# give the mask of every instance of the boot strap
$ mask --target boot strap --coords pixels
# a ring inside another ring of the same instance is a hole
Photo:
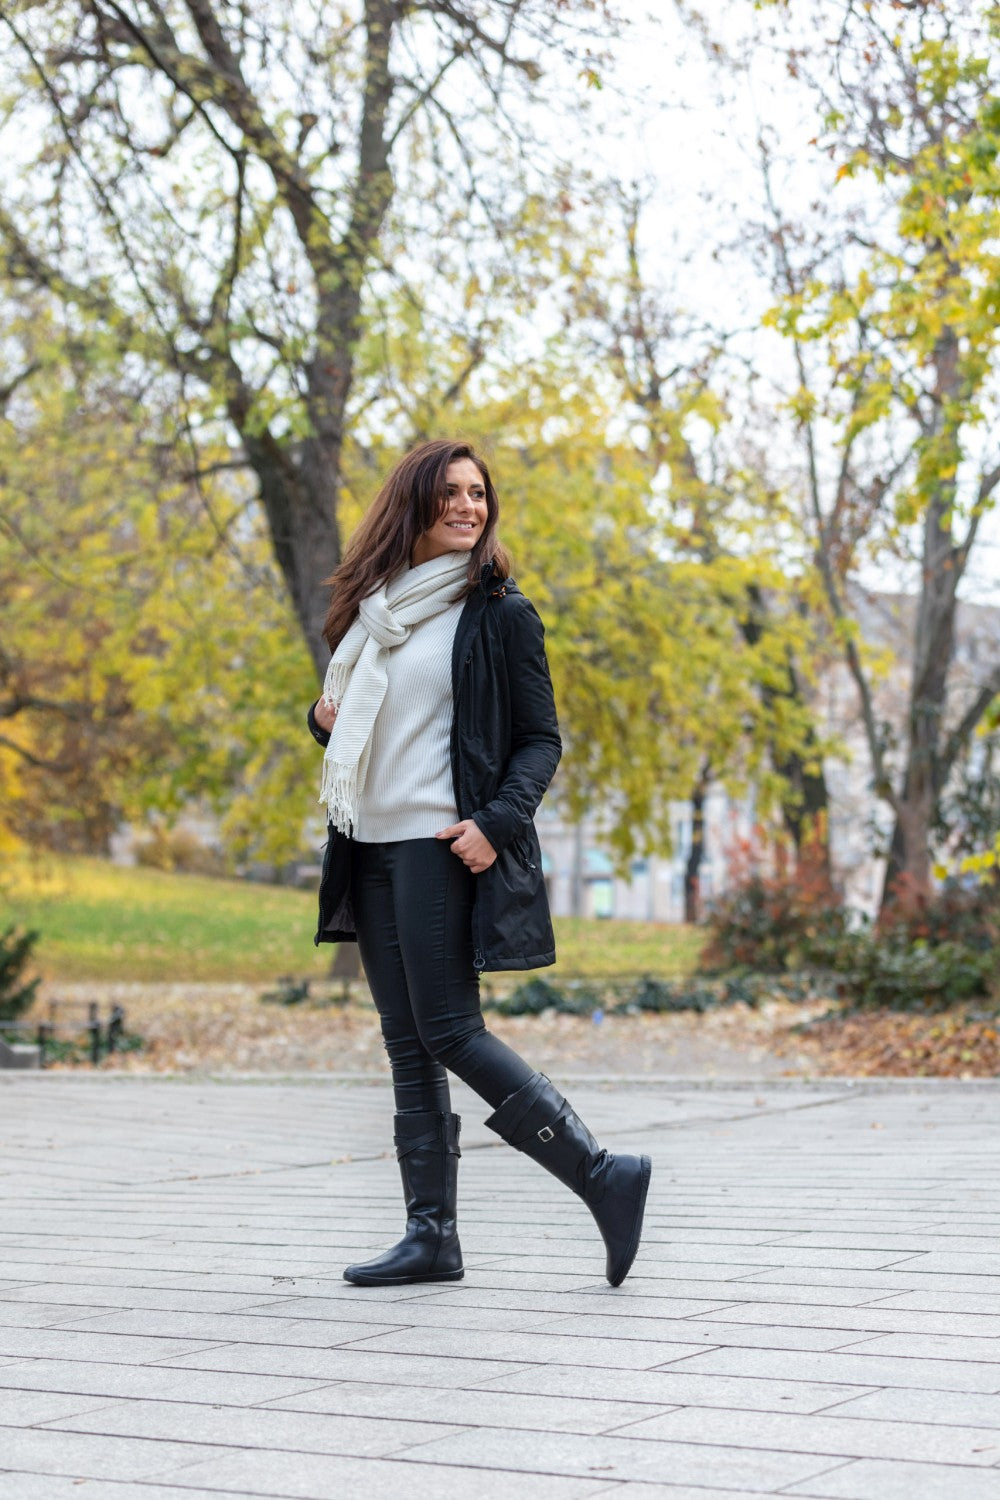
[[[568,1115],[568,1110],[564,1110],[557,1117],[547,1124],[536,1130],[530,1130],[510,1142],[516,1149],[524,1150],[528,1142],[534,1139],[546,1144],[552,1141],[566,1126]]]
[[[434,1145],[441,1147],[441,1155],[462,1155],[457,1142],[452,1143],[446,1139],[442,1141],[440,1133],[436,1130],[431,1130],[420,1136],[413,1138],[408,1138],[402,1143],[396,1142],[396,1159],[401,1159],[415,1150]]]

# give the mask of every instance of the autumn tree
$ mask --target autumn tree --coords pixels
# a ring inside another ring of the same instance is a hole
[[[0,428],[0,600],[9,623],[4,636],[5,745],[0,750],[5,822],[33,842],[100,851],[119,820],[169,822],[194,805],[216,813],[231,856],[278,859],[296,854],[316,777],[315,748],[301,721],[305,651],[273,561],[253,491],[221,445],[215,452],[169,442],[171,410],[156,408],[157,380],[122,363],[114,340],[59,320],[39,294],[18,311],[8,302],[8,410]],[[527,364],[476,325],[489,353],[470,373],[470,329],[456,323],[450,342],[419,319],[409,298],[410,313],[391,320],[404,329],[369,364],[363,340],[358,367],[377,419],[357,424],[344,446],[342,512],[347,527],[360,516],[394,453],[426,425],[460,429],[489,451],[503,499],[503,532],[514,553],[516,575],[545,615],[566,751],[556,794],[570,817],[602,816],[623,869],[635,852],[669,848],[672,802],[687,795],[698,766],[709,756],[734,796],[767,774],[767,746],[794,731],[762,702],[761,686],[780,670],[781,636],[751,649],[734,624],[749,578],[779,598],[785,583],[768,559],[670,557],[671,535],[656,517],[645,456],[612,435],[617,411],[572,348],[556,338]]]
[[[733,623],[747,647],[759,648],[764,634],[774,628],[783,643],[785,662],[753,677],[762,699],[762,717],[774,725],[769,762],[781,785],[780,810],[801,869],[808,865],[821,880],[830,882],[829,804],[822,759],[830,744],[820,735],[808,697],[815,661],[817,628],[808,607],[808,589],[794,589],[795,554],[782,543],[789,530],[789,507],[759,434],[767,429],[749,377],[728,346],[737,341],[702,300],[670,295],[648,267],[648,251],[643,244],[644,190],[633,184],[618,186],[612,197],[619,223],[616,264],[586,282],[579,302],[595,360],[615,372],[623,402],[641,439],[635,456],[644,464],[660,520],[664,549],[672,556],[693,558],[710,571],[726,560],[744,559],[746,574],[745,592],[732,600]],[[695,919],[703,801],[715,773],[711,755],[699,767],[691,794],[695,830],[686,877],[688,918]],[[787,569],[776,594],[764,582],[775,574],[774,560]],[[760,660],[760,653],[751,648],[747,661]]]
[[[339,14],[277,16],[258,4],[89,0],[82,6],[12,4],[2,15],[9,37],[6,133],[16,164],[0,214],[7,269],[18,285],[39,288],[139,372],[166,452],[172,422],[181,439],[163,478],[172,493],[165,516],[201,505],[208,527],[225,538],[201,593],[178,589],[158,673],[140,656],[129,700],[176,751],[138,788],[167,807],[206,785],[216,788],[242,841],[272,828],[303,779],[300,760],[282,749],[284,693],[294,655],[272,584],[279,578],[319,671],[326,665],[318,627],[326,601],[320,582],[338,560],[340,539],[401,447],[443,424],[493,439],[519,574],[546,614],[568,744],[561,785],[571,814],[607,806],[618,857],[668,840],[670,800],[686,796],[708,753],[734,792],[756,777],[775,787],[767,747],[794,740],[799,728],[760,687],[787,674],[787,639],[781,627],[754,643],[732,631],[751,585],[782,595],[782,573],[763,556],[674,556],[649,506],[652,473],[633,445],[610,438],[618,396],[573,365],[584,348],[568,339],[562,356],[524,335],[540,315],[560,317],[551,291],[591,253],[575,218],[570,172],[534,170],[524,146],[539,100],[541,62],[552,63],[583,23],[606,24],[602,5],[516,0],[483,10],[463,3],[368,2]],[[254,476],[275,566],[268,571],[255,548],[255,516],[238,505],[241,465]],[[120,624],[101,660],[123,663],[129,631]],[[163,535],[164,563],[177,537]],[[177,576],[196,578],[188,559]]]
[[[530,124],[554,98],[544,77],[578,46],[581,61],[558,76],[582,92],[594,78],[601,38],[610,24],[604,0],[500,0],[486,8],[469,0],[358,0],[342,6],[276,8],[259,0],[223,5],[217,0],[10,0],[0,15],[6,39],[0,148],[13,166],[0,201],[0,244],[9,274],[84,312],[173,385],[189,431],[217,445],[225,428],[255,477],[275,560],[318,674],[326,664],[320,629],[327,601],[321,583],[341,557],[339,495],[359,347],[381,290],[405,281],[412,264],[435,263],[439,242],[504,243],[519,225],[518,209],[540,150]]]
[[[996,10],[991,5],[930,3],[914,7],[842,7],[835,75],[828,68],[812,78],[824,112],[818,145],[829,153],[839,182],[854,185],[854,209],[836,246],[797,232],[777,200],[765,152],[773,265],[781,300],[772,319],[792,348],[798,388],[791,405],[803,445],[808,516],[817,568],[861,707],[877,795],[890,807],[893,822],[883,900],[926,897],[931,885],[934,824],[959,759],[1000,690],[1000,669],[988,662],[972,691],[955,688],[955,620],[960,588],[1000,481],[1000,454],[995,441],[998,363],[996,300],[1000,274]],[[908,562],[916,594],[906,723],[880,721],[851,606],[851,581],[881,556]],[[835,463],[823,462],[828,432]]]
[[[622,871],[635,854],[670,851],[673,804],[688,800],[706,757],[716,768],[716,779],[737,799],[755,786],[763,808],[778,804],[786,783],[770,762],[773,743],[802,746],[804,724],[761,688],[784,680],[790,640],[801,640],[801,625],[789,607],[789,583],[768,550],[702,559],[691,549],[678,549],[656,506],[646,455],[615,431],[619,412],[616,396],[586,374],[577,350],[562,341],[528,369],[508,370],[500,395],[471,389],[460,411],[460,427],[492,447],[503,510],[502,532],[515,557],[515,575],[543,614],[565,751],[554,790],[570,821],[596,816]],[[738,626],[751,583],[767,592],[774,604],[774,630],[749,641]]]
[[[0,604],[4,622],[0,653],[0,831],[38,846],[103,853],[120,820],[170,822],[183,810],[199,805],[218,814],[231,856],[282,858],[300,850],[300,819],[288,814],[313,766],[301,732],[301,682],[309,661],[249,491],[225,466],[225,448],[214,454],[219,472],[195,485],[187,469],[193,454],[173,441],[170,410],[161,410],[142,367],[124,368],[115,339],[58,315],[43,295],[4,303],[6,337],[0,356]]]
[[[367,419],[355,429],[345,463],[345,509],[355,515],[394,452],[384,434],[397,434],[399,447],[430,430],[458,430],[489,452],[503,503],[502,531],[514,554],[516,575],[543,612],[565,747],[554,795],[570,818],[602,817],[621,870],[635,854],[669,850],[673,805],[688,798],[710,764],[716,780],[739,798],[754,784],[762,807],[797,805],[786,767],[817,752],[806,705],[788,702],[789,653],[800,653],[809,672],[809,627],[798,612],[796,590],[781,567],[770,531],[745,502],[760,487],[754,464],[732,457],[698,492],[711,500],[715,547],[700,546],[692,527],[690,488],[678,474],[667,500],[665,428],[693,454],[695,441],[724,427],[725,413],[688,346],[687,378],[664,383],[652,442],[640,435],[644,414],[616,357],[609,357],[607,308],[601,302],[616,243],[608,233],[608,193],[592,193],[590,218],[581,204],[568,214],[537,205],[532,214],[544,232],[532,256],[538,276],[561,291],[548,299],[554,331],[547,339],[532,331],[517,291],[520,267],[502,269],[471,298],[456,280],[452,323],[443,333],[434,312],[410,296],[389,323],[398,331],[360,375],[378,420],[366,437]],[[770,610],[768,639],[755,627],[763,609]]]

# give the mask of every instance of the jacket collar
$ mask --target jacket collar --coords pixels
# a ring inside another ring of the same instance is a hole
[[[479,590],[485,595],[492,595],[500,592],[506,583],[511,581],[505,577],[497,566],[496,561],[492,559],[481,567]]]
[[[472,641],[491,596],[498,594],[504,589],[506,581],[492,560],[481,568],[479,585],[470,592],[459,620],[454,640],[452,662],[453,695],[457,701],[462,668],[470,651]]]

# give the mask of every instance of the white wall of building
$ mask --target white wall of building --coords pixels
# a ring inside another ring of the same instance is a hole
[[[555,799],[546,799],[536,818],[550,900],[554,916],[571,916],[575,910],[574,891],[579,886],[581,916],[677,923],[684,920],[684,873],[691,846],[691,804],[679,801],[672,804],[673,849],[671,855],[634,858],[627,879],[615,875],[609,848],[606,819],[590,818],[577,828],[562,819]],[[738,840],[749,837],[752,826],[752,802],[735,803],[722,788],[712,788],[706,798],[704,813],[704,853],[699,875],[702,898],[707,901],[726,888],[731,850]]]

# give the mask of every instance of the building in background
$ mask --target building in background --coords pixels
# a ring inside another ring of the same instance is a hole
[[[692,839],[692,804],[677,801],[671,806],[672,855],[633,858],[626,879],[616,875],[609,848],[606,819],[591,818],[573,826],[562,819],[554,799],[545,799],[536,820],[551,908],[554,915],[664,922],[683,922],[685,911],[684,880]],[[731,852],[736,841],[749,837],[753,824],[752,800],[736,803],[719,787],[710,788],[704,804],[704,852],[699,872],[700,899],[707,902],[726,887]]]

